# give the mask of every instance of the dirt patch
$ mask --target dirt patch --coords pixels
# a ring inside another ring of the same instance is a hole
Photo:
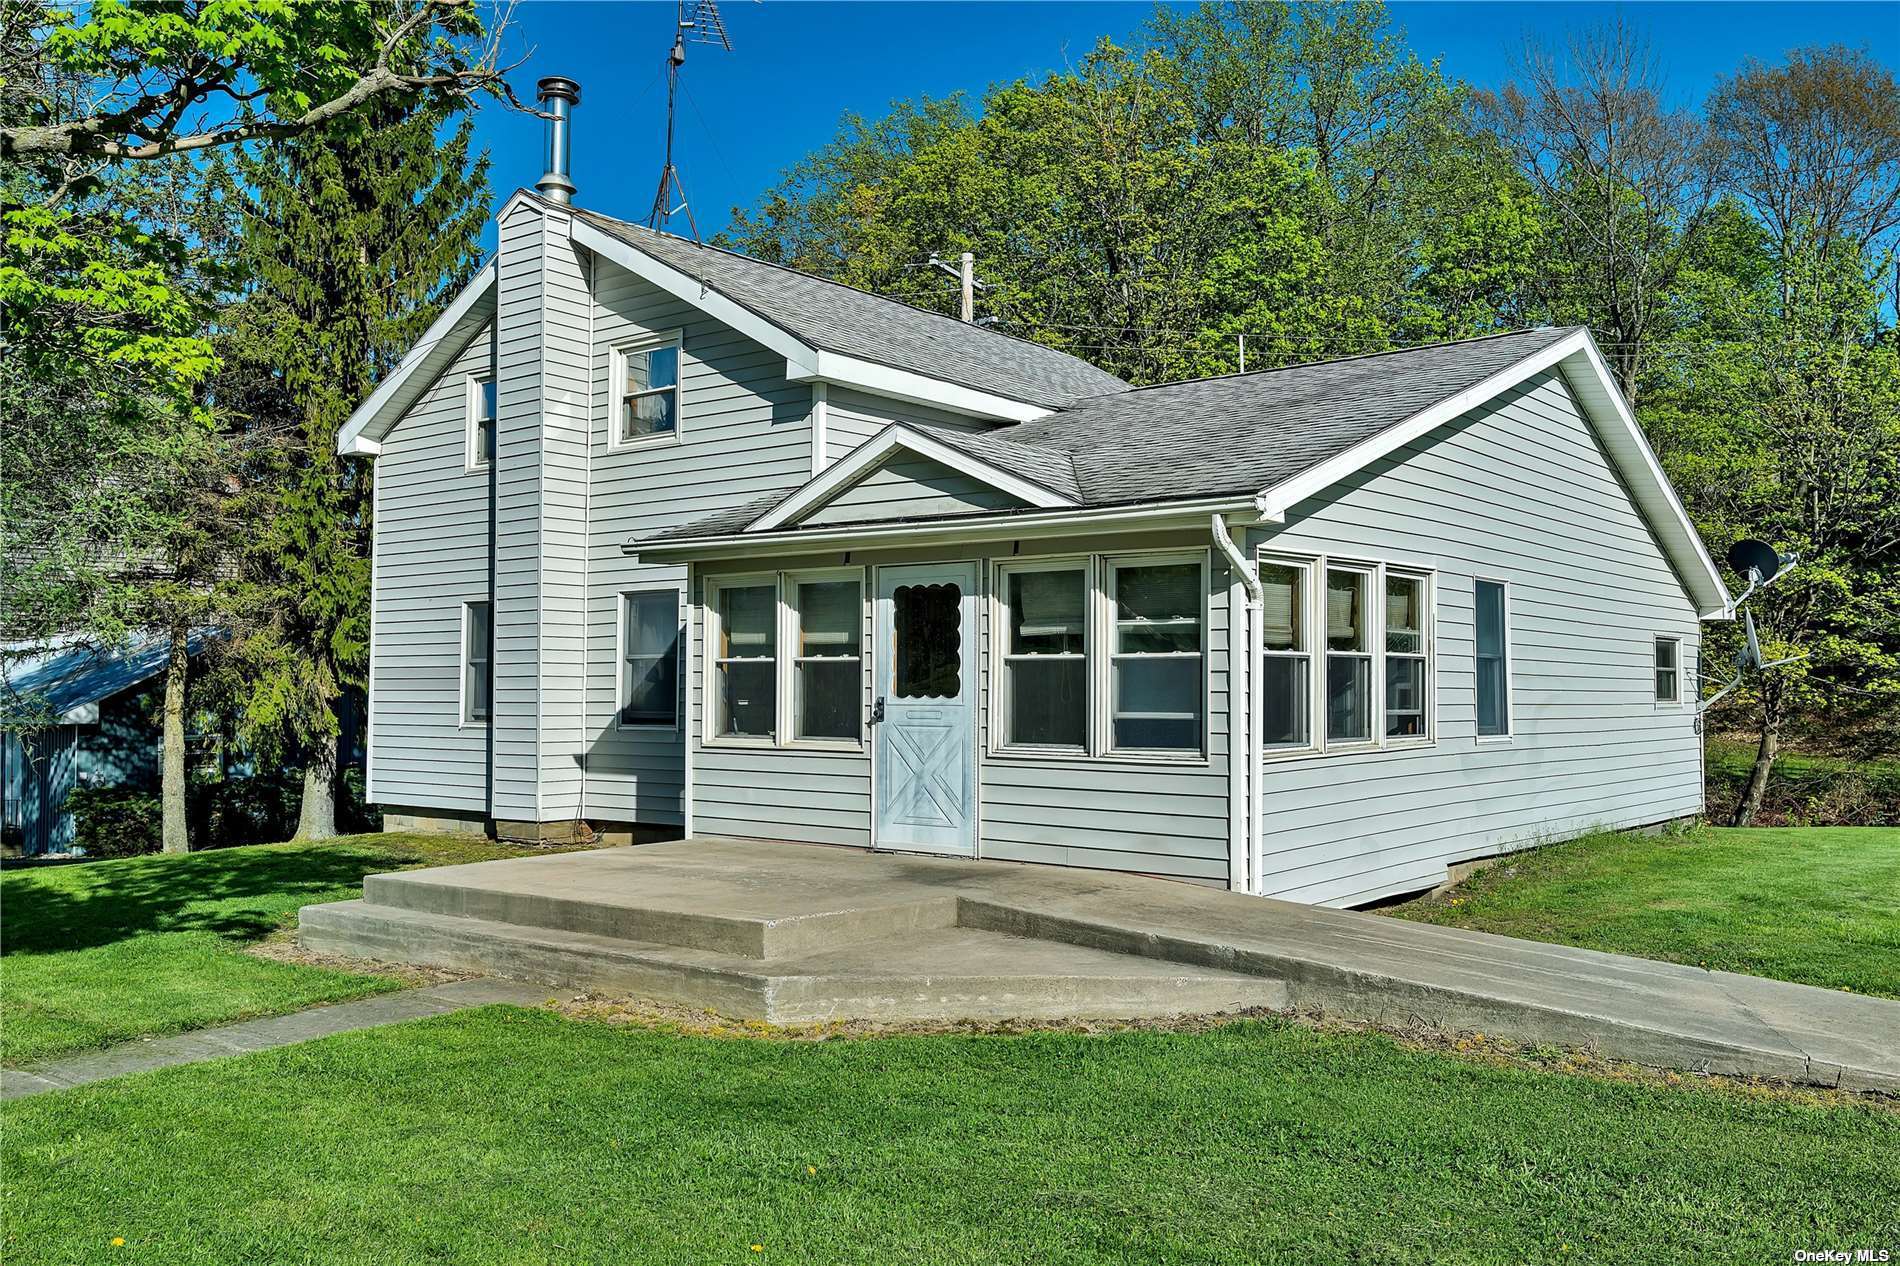
[[[294,932],[284,931],[245,948],[244,952],[259,958],[299,966],[387,978],[411,987],[421,987],[475,978],[479,973],[405,964],[395,964],[306,950],[295,940]]]

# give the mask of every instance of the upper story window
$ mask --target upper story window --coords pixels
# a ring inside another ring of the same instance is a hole
[[[1475,613],[1476,730],[1479,737],[1504,737],[1510,733],[1508,607],[1506,585],[1500,581],[1477,580],[1474,587]]]
[[[1681,640],[1673,637],[1658,637],[1654,644],[1654,680],[1656,701],[1660,703],[1680,703],[1682,698]]]
[[[466,466],[470,471],[487,469],[493,464],[496,446],[497,393],[495,380],[492,375],[472,375],[467,379],[466,394],[467,433],[466,438]]]
[[[614,350],[612,368],[613,397],[610,433],[612,446],[619,447],[677,435],[679,421],[680,339],[676,335],[664,341],[636,344]]]

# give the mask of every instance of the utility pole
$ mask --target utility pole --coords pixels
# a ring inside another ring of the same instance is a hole
[[[970,251],[963,251],[960,260],[961,308],[961,320],[965,323],[972,323],[974,319],[974,254]]]

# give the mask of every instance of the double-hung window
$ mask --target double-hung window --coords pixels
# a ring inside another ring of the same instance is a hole
[[[467,447],[466,468],[471,471],[484,470],[491,466],[495,457],[497,404],[496,383],[492,375],[471,375],[467,380],[465,401],[468,420],[466,441]]]
[[[1508,606],[1505,584],[1496,581],[1476,580],[1474,589],[1476,696],[1476,732],[1479,737],[1504,737],[1510,733]]]
[[[998,750],[1094,756],[1176,759],[1204,754],[1206,722],[1207,556],[1157,553],[1015,561],[1000,564],[995,572],[995,668],[1001,685],[992,714],[991,741]]]
[[[463,604],[463,630],[462,718],[465,723],[481,723],[490,720],[492,699],[492,607],[489,601],[470,601]]]
[[[1270,756],[1427,743],[1432,739],[1432,578],[1427,572],[1374,563],[1319,557],[1262,556],[1259,561],[1260,599],[1260,655],[1257,687],[1261,703],[1259,745]]]
[[[857,743],[861,737],[864,695],[861,651],[863,624],[862,581],[857,575],[846,578],[792,578],[788,582],[794,643],[792,673],[794,732],[795,739]]]
[[[622,680],[619,719],[622,726],[676,726],[678,718],[679,690],[678,674],[680,629],[678,592],[671,589],[625,593],[622,608]]]
[[[714,691],[713,736],[723,738],[773,739],[777,729],[777,587],[775,579],[761,582],[722,584],[716,588],[710,606],[714,617],[713,644]]]
[[[1673,637],[1659,637],[1655,639],[1653,656],[1655,698],[1658,703],[1678,703],[1682,700],[1681,683],[1682,672],[1681,657],[1681,640]]]
[[[1034,565],[1001,573],[1006,631],[1002,657],[1002,737],[1005,745],[1085,751],[1088,745],[1088,627],[1089,571],[1086,561]]]
[[[677,337],[661,342],[643,344],[616,349],[613,359],[613,395],[611,429],[613,447],[625,446],[649,439],[675,436],[678,430],[681,344]]]

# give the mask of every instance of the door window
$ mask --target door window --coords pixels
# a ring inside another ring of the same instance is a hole
[[[892,596],[894,668],[893,695],[900,699],[957,698],[961,693],[961,589],[954,583],[922,585],[899,585]]]

